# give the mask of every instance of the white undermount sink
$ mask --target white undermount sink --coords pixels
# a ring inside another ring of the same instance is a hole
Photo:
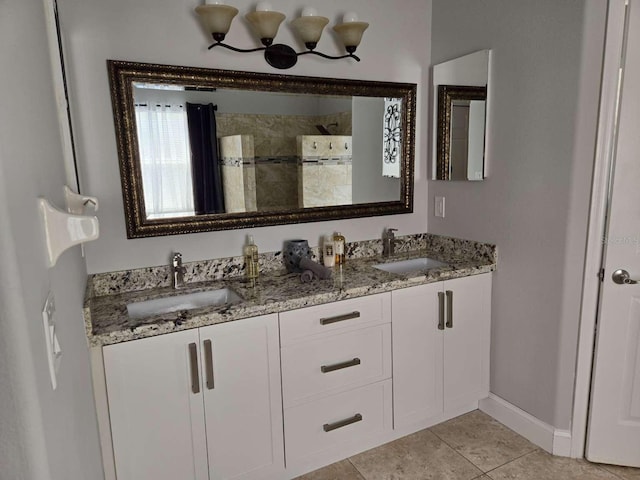
[[[435,268],[446,267],[448,264],[426,257],[404,260],[373,265],[374,268],[392,273],[400,274],[404,274],[412,272],[420,272]]]
[[[209,306],[219,306],[235,304],[243,300],[242,298],[232,290],[228,288],[204,291],[188,294],[184,294],[138,302],[131,303],[127,305],[127,311],[130,318],[141,318],[154,315],[198,308]]]

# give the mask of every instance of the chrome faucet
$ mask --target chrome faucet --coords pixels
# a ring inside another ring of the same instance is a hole
[[[383,247],[383,251],[382,253],[383,257],[390,257],[394,255],[395,251],[395,243],[396,241],[394,232],[398,230],[394,228],[386,228],[383,233],[382,239]]]
[[[182,255],[178,252],[174,252],[172,258],[171,268],[172,272],[172,288],[177,289],[184,287],[184,275],[186,272],[186,268],[182,264]]]

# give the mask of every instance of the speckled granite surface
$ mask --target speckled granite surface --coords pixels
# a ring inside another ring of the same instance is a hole
[[[334,269],[332,279],[301,283],[298,274],[285,274],[280,251],[261,255],[261,275],[257,285],[253,288],[243,280],[243,257],[187,263],[186,287],[174,291],[170,286],[170,268],[164,266],[121,272],[93,275],[89,277],[84,308],[86,332],[92,346],[105,345],[219,323],[378,293],[421,284],[493,271],[496,267],[497,255],[495,246],[481,243],[426,234],[398,237],[395,256],[391,259],[381,259],[381,240],[348,243],[347,248],[347,262],[342,269]],[[184,310],[138,319],[129,318],[127,304],[151,299],[215,289],[225,287],[233,289],[245,301],[232,305]],[[425,256],[445,262],[447,266],[423,272],[412,272],[408,274],[394,274],[372,268],[377,263],[407,259]]]

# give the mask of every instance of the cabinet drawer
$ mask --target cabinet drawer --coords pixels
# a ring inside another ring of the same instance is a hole
[[[372,325],[391,322],[391,310],[390,293],[381,294],[357,298],[280,313],[280,323],[281,345],[287,345],[308,337],[341,330],[342,331]]]
[[[281,357],[283,388],[283,399],[285,408],[342,390],[356,387],[386,379],[391,377],[391,324],[383,324],[375,326],[321,337],[287,346],[281,349]]]
[[[284,413],[286,457],[288,465],[304,463],[305,459],[330,449],[340,449],[341,444],[352,442],[366,441],[371,437],[391,429],[391,379],[380,382],[295,407],[285,409]]]

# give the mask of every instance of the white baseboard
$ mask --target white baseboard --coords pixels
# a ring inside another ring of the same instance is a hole
[[[490,393],[487,398],[480,400],[479,409],[486,413],[517,433],[548,452],[558,456],[570,456],[571,452],[571,431],[556,429],[496,395]]]
[[[553,455],[567,457],[572,457],[572,436],[570,430],[566,430],[554,429],[553,450]]]

